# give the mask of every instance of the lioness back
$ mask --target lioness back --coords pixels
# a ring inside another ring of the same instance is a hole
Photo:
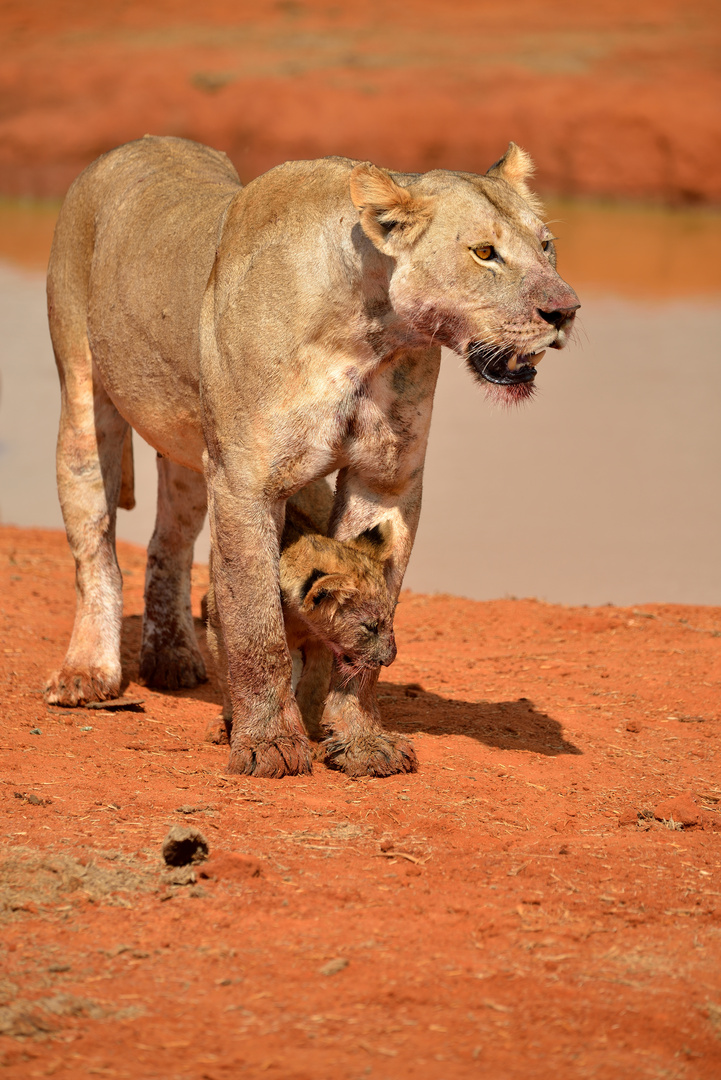
[[[225,154],[185,139],[147,136],[104,154],[78,177],[68,193],[58,219],[49,263],[48,288],[50,329],[57,357],[72,355],[78,340],[87,339],[105,388],[122,416],[158,451],[185,466],[201,472],[204,445],[199,406],[199,322],[202,299],[213,265],[219,235],[227,208],[242,188],[237,173]]]

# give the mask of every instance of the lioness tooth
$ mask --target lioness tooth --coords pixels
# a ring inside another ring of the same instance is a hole
[[[514,354],[507,362],[508,370],[512,371],[516,371],[518,361],[518,357]]]
[[[540,362],[545,354],[546,350],[542,350],[542,351],[530,357],[530,361],[533,367],[537,367]]]

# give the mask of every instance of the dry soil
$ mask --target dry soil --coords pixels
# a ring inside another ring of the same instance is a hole
[[[125,582],[124,697],[141,701],[120,711],[46,708],[41,697],[42,682],[68,645],[74,604],[72,563],[62,534],[5,527],[0,530],[0,598],[3,725],[0,782],[4,864],[0,876],[0,1075],[11,1080],[50,1076],[221,1080],[246,1075],[298,1080],[507,1078],[715,1080],[721,1073],[719,689],[721,681],[721,609],[673,606],[570,608],[512,599],[485,603],[404,593],[397,617],[399,656],[380,686],[384,723],[413,737],[421,763],[417,775],[354,782],[317,764],[312,777],[262,781],[225,775],[227,750],[203,742],[205,724],[219,712],[212,681],[193,692],[158,693],[136,684],[145,553],[126,544],[119,551]],[[190,868],[168,869],[159,857],[163,840],[173,824],[197,827],[210,845],[210,860]],[[194,568],[194,610],[207,584],[207,568]]]

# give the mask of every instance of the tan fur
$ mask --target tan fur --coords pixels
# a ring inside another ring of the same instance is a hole
[[[473,373],[510,399],[528,394],[536,351],[565,344],[578,300],[556,273],[548,232],[524,194],[527,166],[515,151],[487,177],[438,170],[422,176],[396,174],[342,159],[286,163],[242,187],[226,156],[182,139],[146,137],[99,158],[73,184],[59,217],[48,273],[48,310],[62,393],[57,462],[59,494],[77,570],[77,614],[68,654],[48,685],[47,700],[63,704],[117,695],[120,685],[121,578],[115,557],[114,534],[128,424],[159,451],[158,519],[149,552],[141,669],[154,685],[192,685],[204,676],[189,613],[189,567],[207,501],[212,535],[208,635],[234,717],[229,770],[272,777],[311,769],[310,748],[293,690],[279,579],[280,544],[287,500],[316,479],[339,469],[329,533],[344,542],[386,522],[392,535],[384,572],[390,598],[398,597],[420,514],[423,467],[441,343],[465,356]],[[375,697],[376,670],[348,681],[336,660],[323,719],[327,762],[352,774],[384,775],[416,768],[410,743],[383,730]],[[473,253],[482,245],[493,245],[494,261],[480,265]]]
[[[504,156],[488,170],[487,176],[497,177],[502,180],[527,202],[535,213],[539,216],[543,211],[542,201],[529,189],[527,182],[533,175],[535,168],[530,155],[515,143],[511,142]]]

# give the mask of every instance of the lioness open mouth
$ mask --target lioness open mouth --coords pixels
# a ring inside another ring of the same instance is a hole
[[[488,346],[481,343],[470,343],[468,350],[467,359],[474,373],[487,382],[503,386],[515,386],[526,383],[532,383],[536,374],[536,368],[546,350],[533,354],[519,354],[508,349],[500,351],[497,346]]]

